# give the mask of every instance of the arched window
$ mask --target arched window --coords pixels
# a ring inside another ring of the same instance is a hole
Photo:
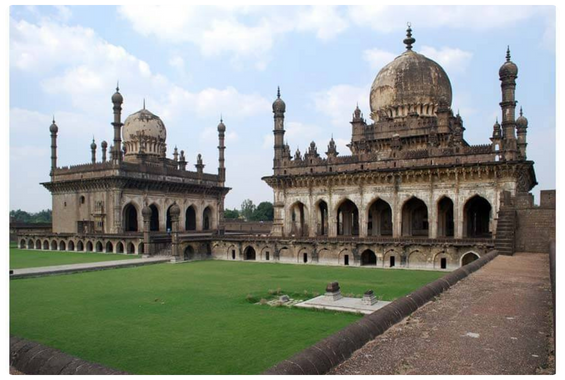
[[[95,246],[96,252],[103,252],[103,244],[99,241],[97,241]]]
[[[492,235],[490,229],[490,223],[492,207],[486,199],[477,195],[467,201],[464,207],[464,229],[466,232],[466,236],[472,238],[490,238]]]
[[[106,244],[106,253],[113,253],[113,245],[109,240]]]
[[[118,242],[116,246],[116,253],[124,253],[124,246],[122,242]]]
[[[153,204],[148,207],[151,209],[150,229],[150,231],[159,231],[159,212],[158,207],[154,204]]]
[[[49,243],[46,239],[43,243],[43,249],[45,250],[49,250]]]
[[[72,240],[68,242],[68,251],[74,251],[75,249],[75,244]]]
[[[347,199],[339,206],[337,213],[337,219],[338,235],[351,236],[359,236],[359,214],[357,206],[353,202]]]
[[[77,251],[84,251],[84,243],[82,241],[78,241],[77,246]]]
[[[186,211],[185,226],[185,230],[188,231],[192,231],[196,230],[196,212],[194,206],[189,206]]]
[[[128,242],[127,249],[127,253],[130,254],[135,254],[135,246],[131,241],[129,244]]]
[[[58,246],[56,241],[54,239],[51,243],[51,250],[57,250]]]
[[[86,244],[86,251],[88,252],[92,252],[93,250],[93,246],[92,242],[88,241]]]
[[[328,205],[324,200],[320,200],[317,206],[317,234],[320,236],[327,236],[328,232]]]
[[[128,203],[124,208],[123,213],[124,231],[129,232],[138,232],[138,219],[137,215],[138,215],[136,207],[132,203]]]
[[[256,260],[256,253],[253,247],[249,246],[245,249],[244,254],[244,260]]]
[[[376,266],[377,264],[377,257],[375,253],[371,250],[367,249],[361,255],[361,265],[364,266]]]
[[[478,259],[479,257],[478,255],[473,252],[468,252],[462,257],[461,261],[461,265],[463,266],[468,264]]]
[[[392,236],[392,230],[393,226],[392,219],[392,209],[388,203],[381,199],[377,199],[377,200],[373,202],[369,208],[368,217],[368,236]]]
[[[59,244],[59,250],[62,251],[66,251],[66,245],[64,241],[61,241]]]
[[[402,211],[402,236],[417,236],[428,237],[429,233],[428,212],[426,204],[421,200],[415,197],[413,197],[404,204]]]
[[[437,227],[437,237],[454,237],[454,207],[453,202],[449,197],[444,197],[438,202]]]
[[[291,206],[290,210],[291,214],[291,230],[290,232],[292,236],[307,236],[306,213],[306,208],[304,204],[300,202],[296,202],[295,204]]]
[[[203,212],[203,230],[210,230],[212,227],[212,211],[210,207],[206,207]]]

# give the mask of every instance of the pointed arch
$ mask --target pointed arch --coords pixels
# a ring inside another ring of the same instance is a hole
[[[377,266],[377,257],[375,253],[371,250],[367,249],[361,253],[361,266]]]
[[[154,203],[149,206],[151,210],[150,227],[150,231],[159,231],[160,227],[159,214],[159,210],[158,206]]]
[[[454,204],[452,200],[447,196],[443,196],[438,200],[437,205],[437,237],[454,237]]]
[[[186,210],[185,215],[185,230],[188,231],[195,231],[196,229],[196,208],[194,205],[190,205]]]
[[[326,201],[321,199],[316,202],[316,232],[318,236],[328,236],[328,205]]]
[[[84,245],[83,241],[79,240],[77,243],[77,251],[81,251],[80,252],[84,251]]]
[[[490,226],[492,218],[492,207],[489,201],[479,195],[475,195],[466,201],[464,208],[464,229],[466,237],[475,238],[490,238],[492,234]]]
[[[423,200],[413,196],[405,202],[402,208],[402,236],[416,236],[429,237],[428,211],[427,206]]]
[[[111,241],[108,241],[106,244],[106,250],[105,248],[106,253],[113,253],[113,245]]]
[[[125,232],[138,232],[138,211],[137,206],[132,202],[130,202],[124,206],[123,211],[123,228]]]
[[[70,240],[68,243],[68,251],[75,251],[75,245],[74,241]]]
[[[203,212],[202,219],[202,226],[204,231],[212,230],[213,226],[213,214],[212,209],[210,206],[206,206]]]
[[[60,241],[59,246],[59,250],[62,251],[66,251],[66,245],[65,241]]]
[[[461,263],[460,261],[461,266],[467,265],[468,264],[478,259],[479,257],[480,256],[476,253],[472,251],[465,253],[461,258]]]
[[[359,211],[357,207],[354,202],[347,198],[344,198],[339,204],[337,208],[336,218],[337,224],[337,234],[345,236],[359,236]]]
[[[369,204],[367,211],[367,226],[368,236],[392,236],[393,228],[392,208],[391,208],[390,204],[381,198],[378,198]]]
[[[291,205],[289,209],[290,213],[290,221],[291,225],[290,232],[291,236],[296,236],[300,237],[308,235],[307,230],[307,223],[306,221],[307,209],[304,203],[297,201]]]

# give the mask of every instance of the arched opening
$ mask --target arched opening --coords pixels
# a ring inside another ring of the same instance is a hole
[[[124,246],[122,242],[118,242],[116,246],[116,253],[124,253]]]
[[[479,257],[478,255],[473,252],[468,252],[462,257],[461,261],[461,265],[463,266],[468,264],[478,259]]]
[[[256,260],[256,253],[253,247],[250,246],[246,248],[244,252],[244,260]]]
[[[233,249],[231,250],[232,260],[235,260],[236,258],[236,253],[235,249]]]
[[[56,241],[54,240],[52,240],[51,245],[51,250],[55,250],[53,251],[57,250],[58,246]]]
[[[39,249],[38,250],[42,248],[41,242],[40,240],[36,240],[35,247],[35,249]]]
[[[488,201],[484,198],[477,195],[467,201],[464,208],[464,228],[467,237],[476,238],[489,238],[493,235],[490,230],[490,223],[492,207]]]
[[[413,197],[404,204],[402,211],[402,236],[417,236],[428,237],[429,233],[428,212],[426,204],[421,200],[415,197]]]
[[[306,218],[306,208],[304,204],[300,202],[296,202],[290,209],[291,215],[291,235],[295,236],[299,236],[299,237],[307,235]]]
[[[135,254],[135,246],[131,241],[129,244],[128,242],[127,249],[127,253],[130,254]]]
[[[317,235],[322,236],[327,236],[328,232],[328,206],[325,201],[321,200],[317,206]]]
[[[449,197],[444,197],[438,202],[437,237],[454,237],[454,207],[453,202]]]
[[[124,208],[123,215],[124,227],[124,231],[129,232],[137,232],[138,228],[137,209],[133,204],[129,203]]]
[[[59,244],[59,250],[62,251],[66,251],[66,245],[64,241],[61,241]]]
[[[153,204],[148,207],[151,209],[150,227],[150,231],[159,231],[159,212],[158,207],[154,204]]]
[[[144,254],[144,243],[142,242],[138,244],[138,254]]]
[[[270,255],[269,251],[266,251],[265,254],[265,260],[268,261],[270,260]]]
[[[440,268],[442,269],[446,269],[447,267],[447,259],[444,257],[440,259]]]
[[[185,248],[184,253],[184,260],[190,260],[194,259],[194,250],[192,246],[189,245]]]
[[[210,207],[206,207],[203,212],[203,230],[210,230],[212,227],[212,211]]]
[[[377,257],[375,253],[371,250],[367,249],[361,255],[361,265],[364,266],[376,266],[377,264]]]
[[[29,249],[33,249],[34,247],[34,245],[33,240],[29,239],[31,240],[28,240],[27,248]]]
[[[389,261],[389,267],[395,267],[396,261],[396,257],[394,256],[390,256]]]
[[[74,251],[75,249],[75,244],[72,240],[68,242],[68,251]]]
[[[20,245],[18,246],[22,249],[25,249],[26,247],[26,243],[25,239],[23,239],[20,241]]]
[[[379,199],[372,203],[369,209],[368,216],[368,236],[392,236],[392,210],[389,204],[381,199]]]
[[[303,263],[307,263],[308,261],[308,253],[304,252],[306,253],[303,253]]]
[[[43,243],[43,250],[49,250],[49,243],[46,239]]]
[[[106,253],[113,253],[113,245],[109,240],[106,244]]]
[[[97,241],[95,246],[96,252],[103,252],[103,244],[99,241]]]
[[[82,251],[80,252],[84,251],[84,243],[82,241],[78,241],[77,246],[77,251]]]
[[[196,230],[196,212],[194,206],[191,206],[187,208],[185,218],[185,230],[188,231],[192,231]]]
[[[353,202],[347,199],[339,206],[337,213],[337,229],[338,235],[351,236],[359,236],[359,214],[357,206]]]
[[[88,252],[92,252],[93,250],[93,243],[89,241],[86,244],[86,251]]]

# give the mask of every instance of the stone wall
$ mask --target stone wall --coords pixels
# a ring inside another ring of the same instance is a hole
[[[226,232],[240,232],[263,233],[270,233],[272,226],[272,222],[247,222],[239,220],[235,220],[225,219],[224,224]]]
[[[533,205],[533,194],[518,194],[515,198],[516,220],[515,243],[515,252],[528,252],[545,253],[549,252],[550,246],[550,242],[556,239],[556,190],[543,190],[540,194],[540,206]]]

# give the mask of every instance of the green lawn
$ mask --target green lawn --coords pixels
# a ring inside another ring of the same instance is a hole
[[[10,247],[10,269],[28,268],[59,265],[96,262],[139,258],[139,255],[111,254],[106,254],[90,252],[76,252],[54,251],[31,250],[14,248]]]
[[[40,342],[85,359],[136,374],[257,374],[359,319],[360,315],[251,304],[245,299],[249,293],[257,297],[266,297],[271,289],[281,288],[284,293],[323,292],[327,282],[338,280],[344,293],[362,294],[366,289],[373,289],[377,295],[387,300],[392,300],[444,275],[440,272],[334,267],[303,265],[217,261],[202,261],[182,264],[167,264],[10,281],[10,330],[12,334]]]

